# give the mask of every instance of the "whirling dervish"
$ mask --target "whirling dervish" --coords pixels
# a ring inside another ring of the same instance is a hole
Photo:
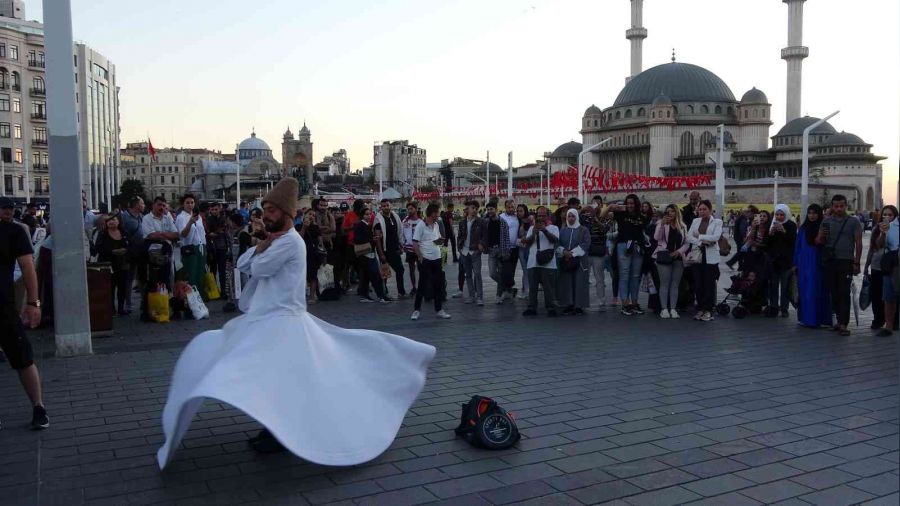
[[[265,426],[264,436],[272,437],[295,455],[315,463],[334,466],[353,465],[368,461],[383,453],[393,441],[406,413],[424,386],[428,366],[435,355],[435,347],[379,331],[342,329],[308,314],[306,302],[306,254],[304,242],[293,227],[299,184],[294,178],[283,178],[263,200],[264,221],[268,237],[239,257],[237,268],[251,277],[240,296],[240,308],[245,314],[228,322],[222,329],[204,332],[195,337],[184,350],[175,367],[162,420],[166,440],[156,455],[161,469],[171,460],[192,420],[207,397],[231,404]]]

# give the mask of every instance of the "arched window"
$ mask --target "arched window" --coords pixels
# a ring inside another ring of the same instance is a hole
[[[701,106],[701,113],[704,114],[709,114],[709,107],[705,104]]]
[[[731,116],[734,115],[734,111],[733,107],[729,106],[727,108],[727,115]]]
[[[760,112],[761,117],[765,118],[766,116],[766,111],[765,109],[761,109]]]
[[[749,115],[749,111],[745,110],[742,112],[744,113],[743,115],[745,119],[747,119]]]
[[[668,119],[669,118],[671,117],[671,111],[665,111],[668,113],[666,115]]]
[[[594,123],[594,125],[592,126],[596,127],[598,126],[598,122],[595,118]]]
[[[753,112],[753,116],[754,118],[758,117],[759,113],[760,112],[756,109],[754,109]]]
[[[624,117],[627,119],[632,117],[632,111],[633,110],[629,109],[625,111],[625,113]]]
[[[695,110],[693,105],[688,105],[688,114],[694,114]]]
[[[0,67],[0,88],[6,89],[9,85],[9,74],[7,68]]]
[[[655,118],[655,112],[651,112],[651,118]]]
[[[680,156],[690,156],[694,154],[694,138],[692,132],[684,132],[681,137],[680,142]]]
[[[615,114],[615,119],[621,119],[621,111],[616,111]]]
[[[714,110],[715,114],[722,114],[722,108],[720,105],[716,105]]]
[[[717,142],[715,137],[710,131],[704,131],[700,138],[700,149],[704,150],[710,147],[710,146],[715,147]]]
[[[14,90],[20,90],[21,88],[21,81],[19,72],[13,71],[11,75],[12,77],[12,86]]]
[[[644,117],[646,114],[646,112],[644,108],[639,108],[637,112],[637,116],[640,117]]]

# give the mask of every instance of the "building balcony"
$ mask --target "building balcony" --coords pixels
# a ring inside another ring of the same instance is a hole
[[[45,66],[45,62],[43,61],[33,60],[29,60],[28,62],[28,66],[31,67],[40,68],[44,68]]]
[[[42,97],[46,96],[46,89],[44,88],[30,88],[30,95],[33,96],[37,96]]]
[[[47,114],[45,113],[32,113],[31,115],[31,119],[33,120],[46,121],[47,119]]]
[[[49,142],[45,139],[38,139],[34,138],[36,139],[32,139],[32,144],[35,145],[47,145],[48,143]]]
[[[33,164],[32,167],[33,170],[49,170],[49,165],[47,164]]]

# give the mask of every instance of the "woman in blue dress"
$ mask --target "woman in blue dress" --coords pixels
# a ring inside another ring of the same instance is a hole
[[[832,326],[832,312],[829,294],[824,285],[820,256],[822,247],[815,244],[815,239],[818,233],[823,217],[823,211],[820,205],[810,204],[807,210],[806,219],[801,226],[796,239],[796,245],[794,253],[794,268],[797,273],[799,294],[798,320],[801,325],[812,328],[827,327]]]

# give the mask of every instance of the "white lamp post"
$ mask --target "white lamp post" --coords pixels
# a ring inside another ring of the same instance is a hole
[[[779,171],[776,170],[774,173],[774,177],[773,200],[773,208],[778,205],[778,191],[779,175]]]
[[[511,150],[508,154],[508,160],[507,189],[507,198],[512,200],[513,196],[513,159],[512,161],[513,154]]]
[[[717,210],[719,219],[724,219],[725,207],[724,197],[725,187],[725,182],[724,159],[723,153],[724,147],[724,123],[717,126],[718,131],[715,188]]]
[[[240,182],[241,176],[241,168],[239,154],[239,144],[236,144],[235,159],[237,163],[236,168],[236,199],[237,209],[240,210],[241,192]],[[224,189],[223,191],[223,201],[224,199]]]
[[[807,208],[809,204],[809,196],[808,192],[809,178],[809,135],[811,131],[831,118],[841,112],[838,110],[812,124],[804,129],[802,139],[802,161],[801,184],[801,215],[805,214]]]
[[[489,187],[490,173],[489,175],[490,167],[490,152],[488,149],[486,156],[486,162],[485,166],[486,172],[485,179],[481,180],[485,182],[485,204],[486,206],[490,199],[490,191]]]
[[[585,201],[584,188],[584,183],[583,178],[584,170],[583,155],[609,142],[613,138],[609,137],[581,151],[579,155],[578,166],[578,197],[582,205]]]

